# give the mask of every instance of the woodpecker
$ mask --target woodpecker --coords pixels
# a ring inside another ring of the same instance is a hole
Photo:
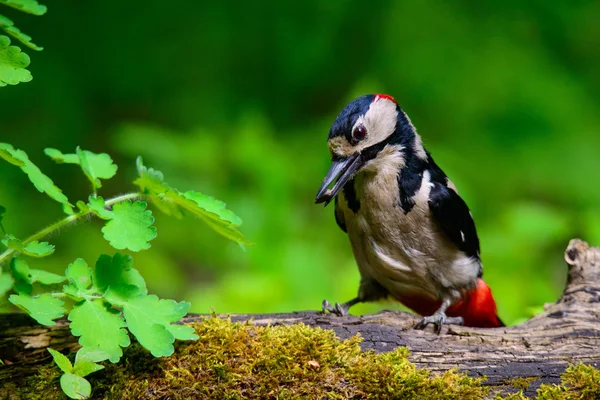
[[[335,219],[341,229],[348,234],[361,277],[357,296],[347,302],[333,306],[325,299],[322,310],[345,316],[352,305],[392,297],[423,317],[414,327],[421,330],[431,323],[439,335],[443,324],[458,324],[476,327],[498,327],[504,325],[497,315],[496,304],[489,287],[483,280],[479,241],[473,218],[466,203],[459,195],[456,188],[424,148],[420,137],[407,115],[390,95],[375,94],[361,96],[348,104],[340,113],[330,129],[328,143],[332,163],[316,195],[316,202],[328,205],[333,198]]]

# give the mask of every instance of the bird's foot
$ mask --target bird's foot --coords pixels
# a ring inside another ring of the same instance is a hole
[[[347,304],[346,303],[342,304],[337,303],[333,306],[330,304],[328,300],[323,300],[322,305],[322,311],[323,313],[328,312],[336,315],[341,317],[342,316],[348,315],[348,311],[349,307],[345,305]]]
[[[424,317],[415,325],[415,329],[423,330],[430,324],[434,324],[434,332],[439,335],[444,324],[448,324],[463,325],[464,321],[462,317],[449,317],[444,313],[434,313],[433,315]]]

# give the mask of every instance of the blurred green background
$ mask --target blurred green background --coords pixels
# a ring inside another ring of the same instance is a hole
[[[600,1],[545,2],[405,1],[204,2],[182,1],[63,1],[49,5],[48,15],[38,17],[2,10],[45,51],[32,55],[33,82],[0,89],[0,139],[24,150],[65,191],[71,201],[87,198],[89,188],[85,178],[74,166],[56,165],[42,154],[45,146],[71,152],[78,146],[97,152],[109,152],[120,167],[116,178],[105,183],[100,194],[109,197],[132,190],[136,155],[143,155],[146,164],[162,170],[170,184],[182,190],[196,189],[222,200],[243,219],[242,231],[253,244],[244,252],[194,219],[179,221],[155,212],[158,235],[150,250],[134,255],[135,264],[147,280],[151,291],[165,297],[191,301],[193,312],[243,313],[283,312],[319,308],[321,300],[346,301],[356,294],[359,277],[347,238],[334,223],[333,209],[314,205],[314,195],[329,165],[326,138],[330,124],[346,102],[361,94],[382,92],[394,95],[419,130],[430,153],[456,184],[472,210],[480,233],[485,273],[505,322],[515,323],[558,297],[564,285],[566,269],[562,254],[570,238],[577,236],[600,245],[600,112]],[[33,188],[19,169],[0,162],[0,203],[7,208],[4,228],[23,238],[62,216],[59,206]],[[99,220],[71,226],[50,239],[58,248],[54,256],[31,264],[60,272],[79,255],[91,263],[102,253],[115,253],[101,238]],[[401,307],[393,303],[355,306],[354,314]]]

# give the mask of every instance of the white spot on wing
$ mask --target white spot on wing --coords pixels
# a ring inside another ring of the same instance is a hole
[[[413,197],[414,202],[419,205],[428,203],[429,199],[430,192],[434,185],[431,181],[431,178],[429,170],[424,170],[423,175],[421,186],[419,190]]]
[[[414,150],[416,154],[420,159],[425,160],[427,159],[427,155],[423,146],[421,136],[415,132]]]

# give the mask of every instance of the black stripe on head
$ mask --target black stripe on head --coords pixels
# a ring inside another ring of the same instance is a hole
[[[328,139],[340,136],[344,136],[349,140],[354,125],[359,117],[367,113],[371,104],[375,97],[374,95],[364,95],[350,102],[339,114],[333,124],[330,130]]]

